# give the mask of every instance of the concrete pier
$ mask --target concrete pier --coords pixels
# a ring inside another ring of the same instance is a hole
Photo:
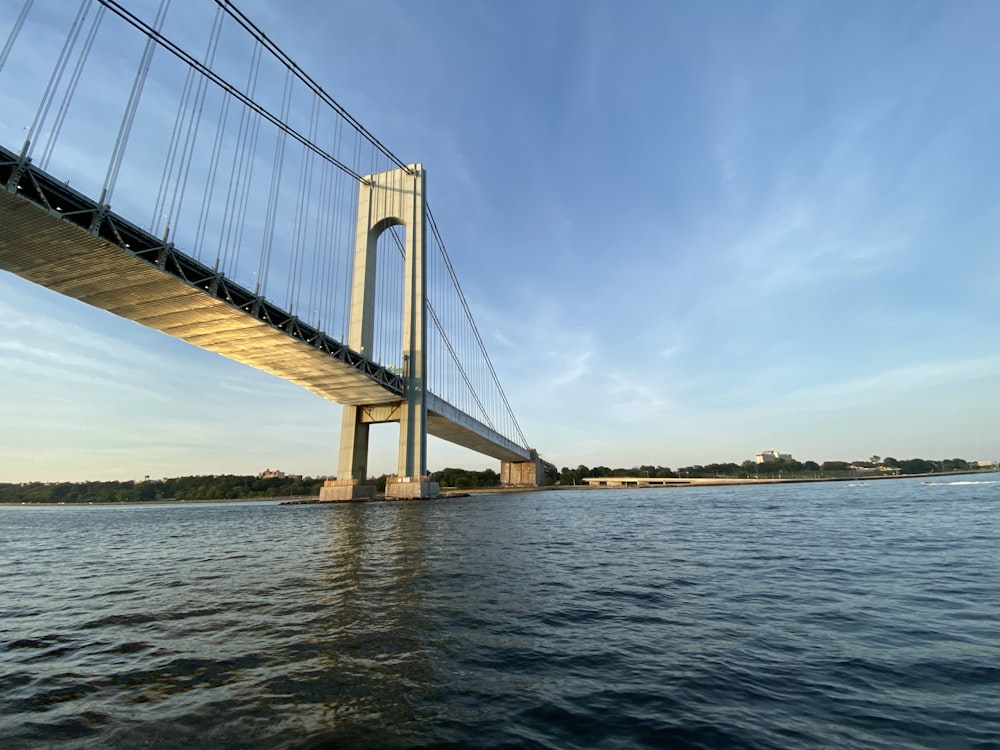
[[[319,498],[321,502],[346,502],[372,499],[376,497],[376,486],[363,483],[357,480],[327,480],[320,489]]]
[[[500,483],[505,486],[538,486],[543,475],[541,460],[536,451],[532,449],[531,454],[532,460],[526,461],[501,461]]]
[[[385,494],[386,499],[419,499],[440,496],[440,487],[438,483],[431,481],[429,476],[401,477],[389,476],[386,483]]]

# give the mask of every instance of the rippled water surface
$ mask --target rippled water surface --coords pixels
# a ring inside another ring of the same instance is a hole
[[[1000,475],[978,475],[926,486],[914,480],[749,487],[540,492],[421,502],[322,506],[246,504],[0,508],[0,747],[460,747],[998,748],[1000,740]]]

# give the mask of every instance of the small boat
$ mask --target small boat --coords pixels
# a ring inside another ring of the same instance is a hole
[[[933,482],[929,481],[922,481],[921,484],[926,486],[930,486],[934,484]]]

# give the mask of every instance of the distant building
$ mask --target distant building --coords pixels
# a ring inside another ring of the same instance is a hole
[[[870,461],[866,466],[864,462],[856,462],[849,464],[847,468],[859,473],[864,473],[873,474],[881,470],[881,469],[870,464]]]
[[[772,450],[767,450],[756,454],[755,459],[757,464],[761,464],[775,461],[779,459],[786,460],[792,460],[792,455],[782,453]]]
[[[729,480],[717,480],[681,478],[620,477],[585,477],[581,479],[585,486],[608,488],[646,487],[659,487],[682,486],[701,483],[722,483]]]
[[[273,470],[267,469],[258,475],[258,478],[263,479],[280,478],[294,480],[301,480],[303,475],[290,475],[280,470]]]
[[[998,462],[994,461],[976,461],[975,464],[979,468],[998,468]]]

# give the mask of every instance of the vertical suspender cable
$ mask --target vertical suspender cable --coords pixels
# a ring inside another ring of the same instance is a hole
[[[339,172],[334,172],[327,163],[323,163],[324,177],[324,193],[321,202],[321,212],[317,217],[317,238],[322,237],[322,244],[324,251],[320,267],[320,278],[317,287],[317,295],[325,332],[333,335],[337,331],[336,309],[333,305],[331,296],[335,291],[338,268],[337,262],[339,250],[335,228],[339,224],[342,211],[338,203],[338,186],[336,182]]]
[[[444,342],[451,325],[450,299],[442,294],[440,262],[436,252],[436,286],[438,298],[439,309],[443,322],[439,327],[438,354],[438,366],[439,372],[438,381],[440,390],[439,395],[447,400],[450,395],[450,389],[447,383],[447,360]],[[433,240],[432,235],[429,240]]]
[[[330,236],[323,232],[323,227],[330,227],[334,220],[334,212],[332,184],[333,175],[327,162],[320,162],[320,185],[314,232],[315,249],[312,256],[313,266],[310,275],[310,307],[315,306],[318,310],[317,327],[321,330],[330,330],[328,299],[331,264],[336,252],[336,247]],[[338,118],[333,132],[334,147],[330,150],[339,158],[339,126],[342,120]]]
[[[330,199],[332,220],[328,226],[328,244],[334,250],[328,262],[327,275],[327,283],[323,291],[323,297],[333,321],[329,329],[330,335],[336,335],[340,341],[348,342],[347,334],[348,326],[338,301],[343,305],[347,304],[344,298],[348,296],[340,286],[341,269],[344,264],[354,262],[347,252],[341,252],[341,246],[338,241],[343,231],[345,207],[344,202],[343,177],[344,173],[340,172],[330,176],[333,193]],[[347,277],[349,273],[345,272],[343,276]],[[353,239],[353,231],[349,234]]]
[[[340,296],[343,301],[345,338],[350,327],[350,319],[351,293],[353,282],[353,253],[347,253],[348,257],[344,267],[343,281],[341,283],[341,292]],[[352,195],[344,201],[347,219],[347,227],[356,227],[359,221],[359,205],[357,200],[351,200]],[[364,189],[370,189],[369,185]]]
[[[223,94],[217,121],[216,136],[213,147],[198,223],[195,240],[195,247],[203,247],[211,207],[215,193],[214,188],[218,172],[219,159],[222,151],[222,142],[228,119],[228,114],[231,97]],[[218,270],[222,248],[220,243],[216,246],[215,259],[215,270]]]
[[[374,311],[376,324],[375,337],[371,351],[367,353],[369,357],[382,364],[386,364],[386,351],[388,347],[388,336],[387,325],[389,316],[386,309],[388,293],[387,288],[389,284],[389,262],[393,259],[387,251],[387,240],[394,236],[393,227],[385,233],[376,241],[376,299]]]
[[[284,159],[284,152],[287,134],[281,130],[277,135],[273,162],[271,179],[261,252],[258,270],[258,277],[261,283],[261,295],[265,294],[276,223],[277,208],[279,200]],[[286,78],[283,96],[281,118],[286,121],[290,102],[291,74],[286,71]]]
[[[179,143],[184,111],[187,105],[194,79],[195,72],[193,68],[188,68],[182,93],[178,103],[175,119],[165,159],[165,164],[161,174],[160,183],[150,222],[150,231],[155,234],[160,233],[161,220],[164,216],[167,190],[177,156],[177,148]],[[169,216],[167,216],[167,228],[165,232],[169,231]]]
[[[353,280],[353,257],[346,265],[344,279],[341,283],[340,296],[341,302],[343,327],[342,340],[349,340],[350,332],[350,317],[351,291]],[[355,172],[362,172],[360,167],[361,157],[361,135],[356,130],[353,159],[353,168]],[[348,226],[354,226],[357,221],[357,201],[351,201],[344,201],[348,208]],[[370,185],[362,185],[360,189],[372,190]]]
[[[232,251],[232,266],[235,271],[239,269],[240,259],[244,245],[243,238],[247,225],[246,218],[252,190],[254,183],[253,177],[257,162],[257,147],[261,126],[261,118],[254,113],[248,111],[248,129],[247,140],[240,158],[240,182],[237,184],[235,226]],[[259,291],[262,280],[258,275],[254,291],[256,295]]]
[[[293,240],[286,294],[290,304],[289,311],[299,306],[300,281],[302,265],[301,260],[307,238],[310,214],[313,159],[311,157],[312,153],[307,147],[302,146],[300,177],[293,230]],[[313,97],[310,118],[309,139],[315,142],[316,136],[319,100]],[[306,298],[307,313],[312,314],[313,310],[311,297]]]
[[[321,228],[329,223],[330,182],[330,173],[327,163],[320,162],[319,186],[317,199],[318,205],[314,215],[312,265],[309,275],[309,307],[316,310],[316,328],[324,331],[323,322],[326,318],[325,297],[323,291],[327,265],[332,251]]]
[[[340,301],[337,317],[340,321],[340,341],[349,341],[350,333],[350,316],[351,292],[353,280],[353,254],[348,250],[343,253],[343,259],[335,265],[335,274],[333,290],[336,299]],[[337,177],[337,194],[334,202],[338,207],[338,226],[333,228],[341,236],[346,232],[349,239],[348,248],[354,247],[350,241],[354,236],[352,229],[356,226],[358,199],[345,185],[346,178],[342,172]],[[352,166],[355,172],[359,172],[360,154],[360,135],[356,132],[352,157],[353,161]],[[360,184],[359,190],[371,189],[369,185]]]
[[[133,85],[113,151],[101,196],[103,202],[110,203],[121,165],[141,95],[157,42],[151,36],[147,41]],[[161,0],[153,28],[158,32],[165,17],[169,4],[169,0]]]
[[[173,192],[167,215],[174,218],[175,224],[181,219],[184,198],[203,111],[208,81],[204,76],[200,76],[196,87],[188,120],[184,145],[182,149]],[[205,55],[205,65],[210,68],[213,63],[221,29],[222,15],[217,12],[210,35]],[[202,249],[199,243],[192,249],[200,258]]]
[[[75,44],[89,7],[89,0],[82,0],[69,32],[58,57],[32,123],[29,129],[22,151],[25,156],[30,154],[38,137],[58,88],[68,60]]]
[[[53,151],[63,125],[78,84],[101,23],[105,10],[101,5],[97,10],[72,73],[52,128],[52,132],[40,161],[41,169],[47,169]]]
[[[0,71],[2,71],[6,61],[33,3],[33,0],[25,0],[21,10],[3,47],[0,51]]]
[[[258,121],[254,117],[254,112],[245,106],[241,113],[230,173],[223,222],[220,235],[223,256],[221,265],[231,275],[236,276],[238,268],[242,235],[242,218],[245,212],[246,186],[249,184],[253,169],[253,152],[255,148]],[[258,77],[261,53],[260,46],[255,44],[248,73],[247,90],[252,96],[255,91]],[[256,294],[259,280],[255,284],[254,294]],[[244,170],[248,175],[244,181]]]
[[[223,217],[220,227],[216,266],[221,268],[232,275],[236,274],[229,271],[229,260],[231,241],[234,231],[234,225],[233,218],[236,210],[237,200],[236,189],[238,182],[238,173],[242,162],[243,150],[243,142],[250,115],[249,111],[245,106],[241,111],[235,142],[233,146],[233,154],[229,177],[225,194],[225,202],[222,213]],[[222,128],[220,128],[217,144],[220,140]],[[223,97],[228,101],[229,97]]]
[[[398,240],[399,236],[397,231],[398,227],[394,226],[389,228],[383,236],[384,240],[379,243],[381,247],[376,262],[378,271],[381,278],[382,299],[378,303],[378,317],[380,321],[380,347],[379,364],[390,364],[390,358],[395,360],[397,349],[393,334],[394,327],[392,317],[397,305],[394,292],[396,287],[395,279],[397,266],[396,260],[391,252],[389,242],[391,233],[393,239]]]
[[[388,276],[390,284],[390,292],[387,302],[386,315],[387,327],[389,331],[386,347],[387,351],[386,358],[394,365],[401,361],[403,346],[403,325],[402,327],[405,280],[405,262],[398,255],[387,253],[392,260]],[[405,245],[410,230],[402,226],[396,226],[392,228],[401,242]]]

